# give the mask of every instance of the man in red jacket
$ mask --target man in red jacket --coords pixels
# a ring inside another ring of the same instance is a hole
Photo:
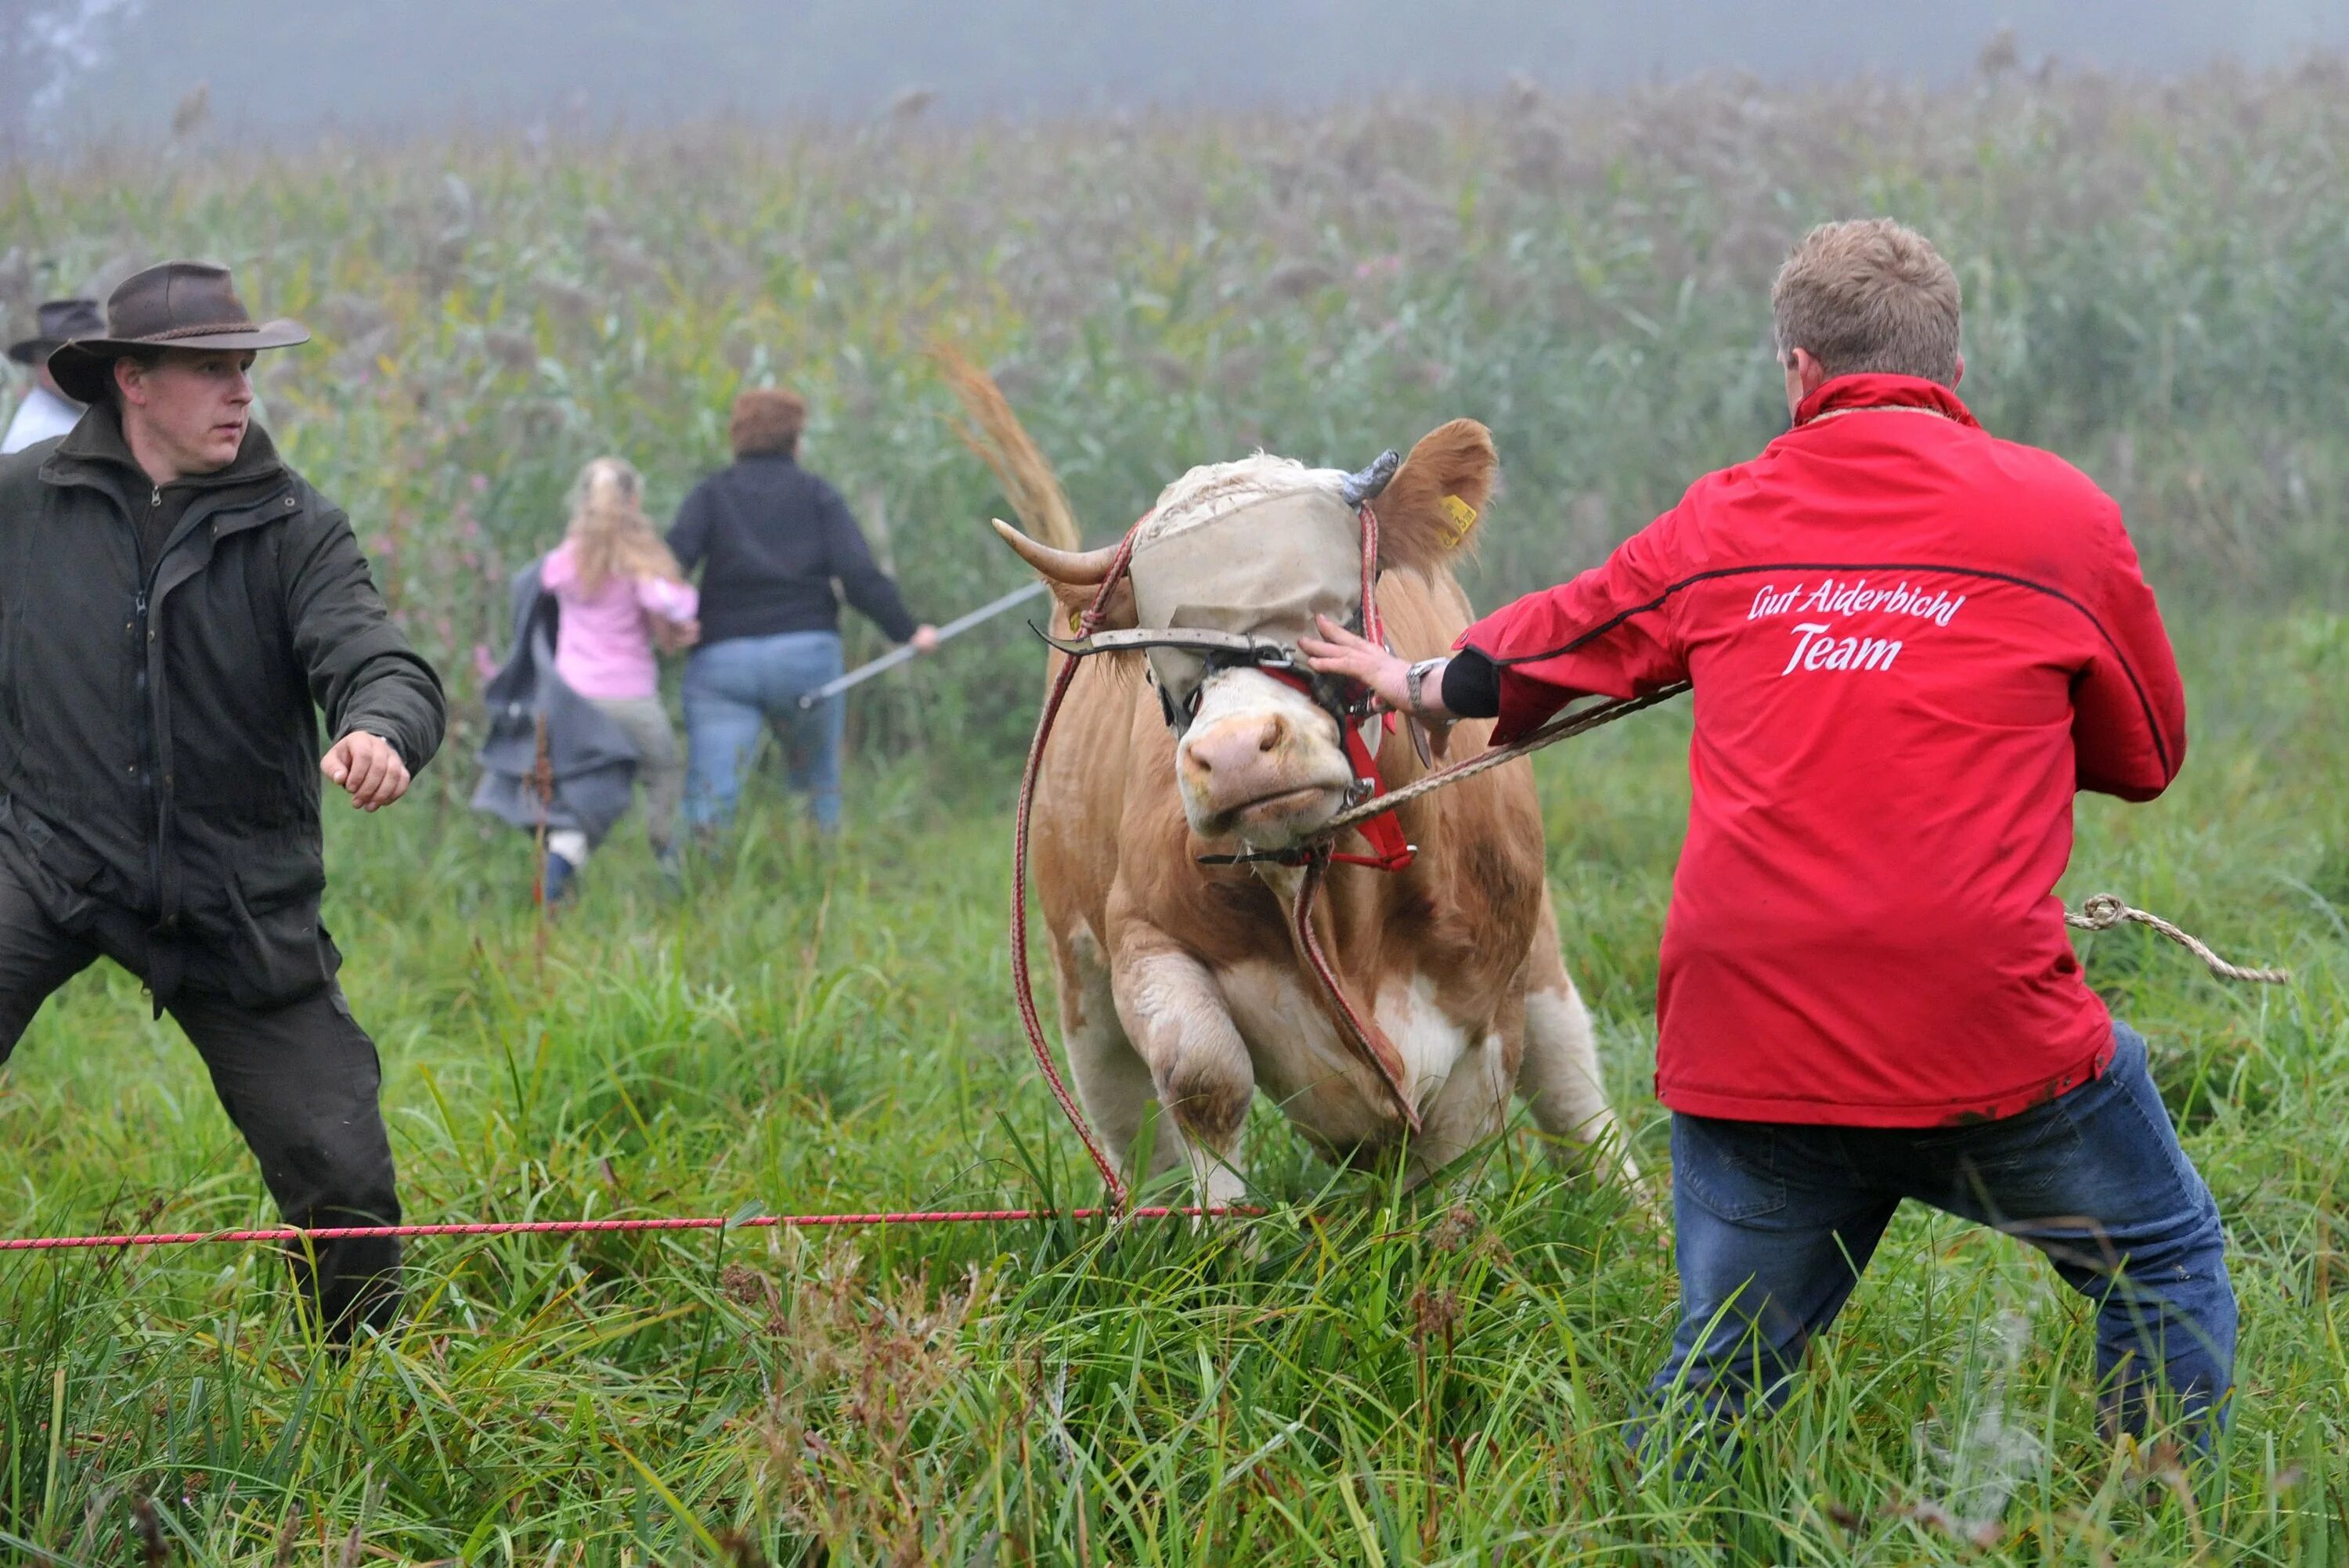
[[[1308,655],[1430,722],[1496,715],[1495,744],[1521,736],[1581,693],[1621,697],[1692,681],[1692,813],[1660,955],[1657,1095],[1671,1110],[1682,1321],[1656,1392],[1685,1390],[1716,1412],[1781,1398],[1810,1338],[1833,1320],[1904,1197],[1999,1228],[2036,1246],[2098,1307],[2098,1369],[2112,1416],[2138,1429],[2161,1383],[2204,1437],[2230,1385],[2237,1325],[2216,1204],[2185,1154],[2147,1072],[2145,1044],[2084,983],[2054,889],[2067,865],[2076,789],[2150,800],[2175,778],[2186,749],[2182,688],[2164,628],[2114,501],[2059,458],[1989,436],[1959,400],[1960,285],[1928,241],[1888,220],[1826,224],[1802,240],[1772,294],[1793,428],[1752,460],[1707,476],[1600,566],[1470,627],[1453,658],[1411,665],[1327,623]]]

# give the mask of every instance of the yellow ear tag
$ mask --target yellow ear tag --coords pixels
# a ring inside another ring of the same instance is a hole
[[[1072,637],[1081,634],[1082,611],[1081,606],[1071,606],[1069,612],[1068,620],[1069,633]]]
[[[1445,549],[1457,548],[1475,525],[1478,518],[1478,511],[1456,495],[1445,494],[1439,504],[1450,523],[1444,541]]]

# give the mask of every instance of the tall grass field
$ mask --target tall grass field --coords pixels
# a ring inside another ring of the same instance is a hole
[[[2084,799],[2069,896],[2110,890],[2293,982],[2230,987],[2143,931],[2080,937],[2091,982],[2151,1039],[2156,1077],[2226,1217],[2244,1322],[2234,1423],[2210,1469],[2098,1433],[2087,1309],[2013,1241],[1908,1210],[1792,1401],[1729,1461],[1691,1473],[1636,1463],[1621,1433],[1674,1321],[1669,1234],[1617,1188],[1558,1171],[1521,1129],[1419,1191],[1326,1168],[1262,1105],[1247,1140],[1259,1219],[419,1241],[402,1327],[336,1357],[307,1336],[274,1251],[230,1245],[0,1260],[0,1552],[40,1563],[1690,1563],[2342,1564],[2349,1553],[2349,71],[2322,63],[2149,84],[1996,70],[1947,92],[1872,84],[1783,93],[1726,80],[1582,98],[1364,102],[1328,115],[657,133],[254,151],[191,138],[1,172],[0,292],[12,309],[171,254],[227,261],[255,311],[308,319],[316,344],[264,358],[265,418],[297,466],[349,510],[398,616],[446,675],[459,723],[412,798],[378,818],[329,806],[328,907],[355,1011],[375,1032],[410,1218],[446,1221],[1073,1205],[1099,1195],[1020,1039],[1006,975],[1009,802],[1042,684],[1040,649],[1007,623],[855,696],[848,832],[820,845],[771,780],[670,900],[633,823],[590,866],[583,902],[548,924],[530,901],[531,845],[468,814],[483,655],[504,651],[505,575],[559,536],[564,489],[588,456],[629,456],[665,510],[720,461],[733,392],[774,378],[810,395],[806,459],[850,496],[924,617],[938,621],[1022,581],[982,524],[1005,505],[954,436],[925,345],[944,337],[991,366],[1102,541],[1185,467],[1258,448],[1348,468],[1459,414],[1494,426],[1506,476],[1469,587],[1486,607],[1591,564],[1702,470],[1751,454],[1785,423],[1765,291],[1787,243],[1819,218],[1887,211],[1930,232],[1966,285],[1966,397],[1992,430],[2060,449],[2120,498],[2180,647],[2195,735],[2183,779],[2151,807]],[[274,1219],[190,1047],[121,972],[97,968],[54,999],[0,1075],[0,1234],[231,1227]],[[1668,1164],[1651,1073],[1656,945],[1686,806],[1686,711],[1668,707],[1538,760],[1563,940],[1642,1163]]]

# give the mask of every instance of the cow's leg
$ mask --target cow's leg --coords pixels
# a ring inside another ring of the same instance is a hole
[[[1215,1204],[1237,1202],[1245,1191],[1237,1149],[1255,1087],[1253,1063],[1207,967],[1159,932],[1131,924],[1119,934],[1112,963],[1112,988],[1120,1019],[1147,1068],[1156,1097],[1170,1115],[1158,1134],[1162,1150],[1172,1145],[1188,1160],[1201,1202]]]
[[[1126,1034],[1114,1000],[1111,965],[1099,940],[1081,922],[1062,940],[1056,935],[1053,952],[1059,995],[1061,1030],[1076,1095],[1112,1164],[1131,1177],[1131,1156],[1156,1095],[1150,1071]],[[1168,1169],[1179,1154],[1162,1136],[1153,1160],[1151,1176]]]
[[[1638,1186],[1642,1180],[1605,1093],[1589,1016],[1559,956],[1555,916],[1547,892],[1527,964],[1523,1057],[1516,1084],[1538,1128],[1544,1132],[1613,1160],[1627,1181]]]

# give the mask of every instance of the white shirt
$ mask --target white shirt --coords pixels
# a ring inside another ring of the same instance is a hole
[[[41,441],[67,433],[76,426],[84,410],[84,407],[61,397],[36,383],[22,401],[4,437],[0,437],[0,455],[13,453]]]

